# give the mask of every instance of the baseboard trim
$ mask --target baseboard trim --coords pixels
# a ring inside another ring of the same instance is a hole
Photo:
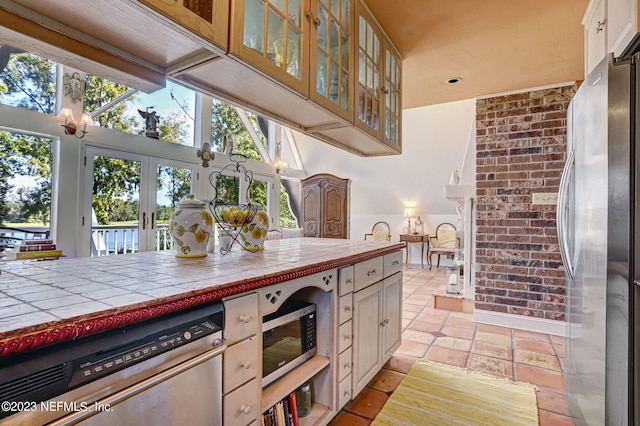
[[[478,323],[506,327],[523,330],[553,335],[566,337],[566,323],[563,321],[559,321],[498,312],[475,309],[473,313],[473,321]]]

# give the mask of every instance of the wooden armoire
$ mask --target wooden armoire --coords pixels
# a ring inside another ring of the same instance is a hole
[[[316,174],[301,181],[301,205],[302,225],[305,237],[334,238],[340,238],[345,239],[349,238],[350,180],[337,177],[330,174]]]

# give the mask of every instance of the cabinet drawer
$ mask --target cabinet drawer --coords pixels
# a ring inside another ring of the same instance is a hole
[[[354,266],[349,266],[344,268],[340,269],[339,274],[339,297],[349,293],[353,292],[354,282]]]
[[[229,347],[227,349],[224,355],[223,370],[223,392],[226,394],[251,379],[257,377],[258,369],[258,357],[259,353],[258,338],[255,336],[251,338]]]
[[[338,353],[341,353],[349,347],[351,346],[352,342],[352,321],[348,321],[340,326],[338,334]]]
[[[231,299],[224,300],[225,310],[224,339],[229,346],[234,343],[256,334],[258,330],[259,321],[258,312],[258,301],[256,292],[255,293]]]
[[[354,291],[360,290],[382,279],[383,273],[383,257],[382,256],[358,263],[355,266],[354,275],[355,282]]]
[[[338,405],[337,410],[339,410],[345,406],[352,398],[351,391],[351,374],[338,383]]]
[[[393,253],[391,253],[383,256],[384,260],[384,265],[383,270],[385,278],[392,275],[397,272],[402,271],[402,259],[403,255],[401,250]]]
[[[339,324],[343,324],[346,321],[352,319],[352,298],[353,298],[351,293],[348,294],[339,298]]]
[[[257,421],[259,414],[258,397],[259,389],[259,383],[257,379],[253,379],[248,383],[223,397],[223,421],[225,425],[247,425],[254,421]]]
[[[338,380],[340,381],[344,379],[347,375],[351,374],[352,366],[352,348],[350,347],[339,355],[338,368]]]

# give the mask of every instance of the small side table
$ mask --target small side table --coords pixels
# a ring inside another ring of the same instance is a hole
[[[427,244],[427,259],[429,255],[429,244],[428,246],[429,238],[429,234],[400,234],[400,242],[405,242],[406,258],[406,263],[408,263],[408,243],[421,243],[421,265],[424,269],[424,257],[425,241]]]

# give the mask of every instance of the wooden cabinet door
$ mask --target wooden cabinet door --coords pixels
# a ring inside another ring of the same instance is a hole
[[[321,206],[322,204],[322,189],[317,185],[311,185],[309,186],[303,186],[302,203],[302,225],[305,238],[306,237],[317,237],[321,236],[320,231]]]
[[[354,22],[353,17],[354,11],[353,0],[316,0],[312,10],[313,18],[310,53],[310,99],[353,124],[353,70],[354,66],[353,59],[354,43],[353,30]]]
[[[226,51],[228,42],[229,16],[229,0],[186,0],[182,1],[168,0],[138,0],[142,3],[150,7],[199,36],[215,44],[219,47]]]
[[[301,181],[302,193],[301,207],[302,225],[304,229],[304,236],[326,238],[348,238],[349,210],[349,180],[340,178],[329,174],[317,174]]]
[[[390,358],[401,343],[402,325],[401,315],[402,311],[402,273],[400,272],[385,279],[382,284],[383,288],[383,295],[382,299],[383,303],[381,322],[385,324],[382,328],[382,365]]]
[[[325,238],[346,238],[347,230],[347,186],[340,182],[336,183],[329,182],[323,191],[323,205],[322,236]]]
[[[359,0],[356,28],[356,56],[355,61],[356,67],[355,90],[355,115],[354,122],[356,126],[382,141],[382,125],[381,110],[383,93],[381,89],[383,65],[382,44],[382,33],[377,22],[363,2]]]
[[[383,106],[383,116],[383,142],[401,152],[402,103],[401,90],[402,61],[398,52],[388,39],[385,36],[384,43],[384,80],[382,88],[384,101]]]
[[[382,302],[381,296],[382,290],[382,282],[378,282],[354,294],[353,329],[353,371],[352,375],[353,385],[353,396],[357,395],[377,373],[382,364],[380,347],[381,343],[380,322]]]

